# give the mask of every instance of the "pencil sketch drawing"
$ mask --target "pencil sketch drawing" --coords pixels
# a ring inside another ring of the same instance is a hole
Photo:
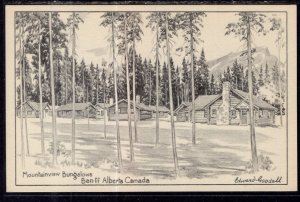
[[[208,183],[218,184],[219,177],[231,177],[225,182],[238,184],[251,183],[251,179],[243,176],[263,176],[259,179],[266,183],[286,183],[287,118],[287,85],[286,12],[257,12],[253,11],[231,12],[196,11],[176,12],[158,10],[153,12],[123,11],[98,12],[94,11],[18,11],[14,13],[15,47],[16,166],[22,179],[59,171],[66,172],[72,170],[82,177],[92,170],[93,177],[105,177],[105,180],[83,178],[78,184],[100,184],[108,181],[114,184],[122,183],[123,178],[114,176],[126,176],[125,183],[175,183],[178,178],[189,179],[195,184]],[[256,184],[261,182],[255,178]]]

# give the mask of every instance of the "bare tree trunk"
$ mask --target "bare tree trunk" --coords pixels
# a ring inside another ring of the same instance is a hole
[[[43,115],[44,117],[43,108],[42,91],[42,83],[41,76],[42,72],[41,67],[41,21],[39,21],[38,34],[39,32],[38,41],[38,61],[39,81],[39,90],[40,108],[40,116],[41,134],[41,151],[42,155],[45,155],[45,141],[44,132]]]
[[[283,124],[282,115],[282,89],[281,84],[282,86],[281,78],[280,63],[280,47],[281,49],[280,39],[281,37],[279,35],[279,30],[278,32],[278,81],[279,89],[279,93],[280,99],[279,97],[280,107],[280,126],[284,125]]]
[[[89,97],[88,86],[86,86],[86,102],[89,102]]]
[[[82,85],[83,97],[82,102],[86,102],[85,89],[84,91],[85,87],[85,72],[83,68],[82,72],[83,76],[83,87]]]
[[[29,140],[28,133],[27,114],[27,107],[25,106],[24,105],[25,109],[25,126],[26,142],[26,153],[28,157],[30,155],[29,150]],[[23,85],[24,91],[23,89],[24,94],[22,95],[24,95],[24,99],[25,103],[27,103],[27,99],[26,86],[26,73],[25,75],[26,68],[25,63],[25,59],[23,59],[23,68],[24,66],[23,70],[22,75],[23,73]],[[26,54],[24,49],[24,45],[23,48],[24,58],[26,58]]]
[[[112,40],[113,58],[113,62],[114,78],[114,82],[115,100],[115,118],[116,122],[117,138],[117,145],[118,159],[119,169],[122,169],[122,158],[121,147],[121,143],[119,127],[119,112],[118,103],[117,78],[117,71],[115,54],[115,43],[114,22],[114,14],[112,11]]]
[[[159,39],[159,26],[157,21],[156,28],[156,146],[158,146],[159,142],[159,109],[158,111],[159,105],[159,57],[159,45],[158,47]],[[159,15],[158,12],[157,15]]]
[[[174,119],[173,103],[172,94],[172,83],[171,76],[170,57],[170,49],[169,45],[168,26],[168,14],[166,11],[166,36],[167,54],[167,62],[168,70],[169,76],[168,74],[169,84],[169,95],[170,105],[170,109],[171,117],[170,115],[171,120],[171,124],[172,142],[173,155],[174,161],[175,171],[175,175],[178,176],[179,174],[178,157],[177,158],[176,140],[175,130]]]
[[[65,65],[65,104],[69,103],[68,102],[67,99],[68,101],[67,97],[68,99],[68,66],[65,60],[64,59]]]
[[[104,82],[104,111],[105,109],[104,114],[104,137],[106,140],[106,122],[108,110],[106,107],[106,85]]]
[[[72,165],[75,165],[75,156],[76,150],[75,146],[76,142],[75,131],[75,24],[74,26],[75,20],[75,12],[73,12],[73,25],[72,30],[73,28],[72,35]]]
[[[22,85],[23,77],[22,73],[24,66],[24,53],[22,48],[23,44],[23,38],[24,32],[23,23],[21,26],[21,29],[19,33],[20,35],[20,50],[19,48],[20,54],[20,65],[19,69],[20,73],[20,101],[21,99],[20,107],[21,125],[21,154],[22,164],[22,168],[25,168],[25,145],[24,141],[23,124],[23,109],[24,105],[23,98],[23,83]],[[22,16],[23,18],[23,15]]]
[[[131,121],[131,110],[130,93],[130,81],[129,76],[128,59],[128,51],[127,34],[127,16],[126,12],[124,15],[125,15],[124,21],[125,27],[125,57],[126,73],[127,91],[127,105],[128,121],[129,135],[130,153],[130,160],[131,162],[134,161],[134,157],[133,142],[132,132]]]
[[[250,129],[251,145],[252,159],[252,163],[254,171],[258,171],[258,162],[256,145],[255,132],[254,122],[253,103],[253,95],[252,76],[252,71],[251,52],[251,38],[250,33],[251,35],[250,24],[250,20],[248,15],[247,32],[247,36],[248,58],[248,81],[249,95],[250,115]]]
[[[150,92],[149,99],[149,107],[151,104],[151,99],[152,101],[151,94],[152,96],[151,92],[152,94],[152,89],[151,76],[151,68],[150,71],[150,79],[149,77],[150,81],[150,86],[149,91],[150,89],[149,94]]]
[[[190,35],[191,39],[190,43],[191,49],[190,55],[191,53],[191,73],[192,79],[191,77],[192,87],[192,143],[195,144],[196,144],[196,133],[195,116],[195,95],[194,78],[194,66],[193,49],[193,39],[192,22],[192,16],[190,13]]]
[[[133,62],[132,67],[133,65],[133,102],[134,118],[134,124],[135,138],[135,142],[138,142],[137,125],[137,120],[136,103],[136,83],[135,79],[136,80],[135,76],[136,76],[135,58],[135,41],[133,36],[133,59],[132,57]]]
[[[88,103],[88,131],[90,128],[90,113],[89,115],[90,111],[90,105]]]
[[[98,83],[99,79],[98,76],[99,78],[99,72],[97,69],[97,73],[96,86],[96,104],[98,104],[98,87],[99,81]]]
[[[50,68],[51,86],[51,90],[52,114],[52,132],[53,150],[53,165],[56,165],[57,163],[57,152],[56,127],[56,118],[55,103],[55,99],[54,82],[54,78],[53,63],[53,59],[52,40],[52,14],[53,13],[49,12],[49,36],[50,62]]]

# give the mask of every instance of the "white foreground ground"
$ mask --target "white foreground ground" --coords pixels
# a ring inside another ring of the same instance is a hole
[[[229,183],[233,183],[236,176],[253,176],[253,174],[245,174],[245,167],[251,158],[249,126],[220,126],[201,124],[196,124],[197,144],[193,145],[191,142],[191,123],[175,123],[178,159],[179,163],[181,182],[194,183],[211,183],[215,184]],[[129,159],[128,122],[124,121],[120,122],[120,128],[123,163],[123,168],[119,175],[142,177],[146,176],[152,178],[156,182],[166,182],[171,183],[175,178],[171,143],[170,122],[164,121],[160,121],[160,144],[155,148],[155,120],[151,121],[144,121],[138,122],[138,142],[134,142],[134,152],[135,160],[132,164]],[[107,139],[104,138],[104,132],[103,120],[91,120],[88,127],[88,119],[78,119],[76,122],[76,160],[79,164],[75,167],[65,166],[71,162],[70,155],[61,155],[57,158],[59,166],[54,170],[87,171],[90,169],[102,176],[108,174],[119,173],[117,167],[116,132],[115,122],[107,122]],[[256,127],[256,138],[258,155],[262,154],[269,157],[273,163],[270,172],[261,171],[259,172],[273,178],[277,176],[283,176],[282,183],[286,181],[286,134],[285,127]],[[41,157],[40,128],[40,120],[37,118],[28,118],[29,149],[30,155],[26,157],[26,171],[33,173],[37,171],[49,170],[53,169],[46,166],[47,164],[51,165],[52,157],[48,150],[49,144],[52,140],[51,117],[44,119],[46,150],[46,157]],[[60,143],[65,146],[67,153],[71,148],[71,119],[67,119],[57,118],[57,138]],[[16,135],[17,139],[17,168],[21,170],[21,162],[20,119],[17,119]],[[21,176],[20,171],[16,175]]]

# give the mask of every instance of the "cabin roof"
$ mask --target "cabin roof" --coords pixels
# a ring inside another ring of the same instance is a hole
[[[147,111],[156,111],[156,106],[152,105],[146,105],[143,103],[136,103],[136,108]],[[159,106],[158,108],[159,112],[169,112],[169,109],[167,107],[163,106]],[[123,100],[119,100],[118,103],[125,102],[127,103],[127,100],[125,99],[121,99]],[[109,108],[113,107],[114,105],[115,107],[115,103],[107,107]],[[133,102],[131,99],[130,104],[131,102],[131,106],[133,106]]]
[[[109,107],[109,104],[107,103],[98,103],[94,106],[97,107],[99,107],[103,109],[104,109]]]
[[[271,105],[263,100],[253,95],[253,104],[258,107],[258,108],[263,109],[275,110],[276,108]],[[230,90],[239,96],[248,103],[249,103],[249,94],[246,92],[244,92],[240,90],[234,89],[232,89]]]
[[[40,103],[31,101],[26,101],[22,104],[25,105],[27,103],[33,110],[38,111],[39,111],[40,107]],[[50,107],[49,106],[48,102],[44,102],[43,104],[42,102],[42,108],[45,109],[46,107]],[[20,104],[19,106],[16,108],[20,108]]]
[[[92,104],[88,102],[89,103],[75,103],[75,110],[84,110],[88,107],[91,106],[89,107],[95,108]],[[58,107],[57,111],[62,111],[66,110],[69,111],[73,109],[72,107],[72,103],[69,103],[65,105],[60,105],[62,106]]]
[[[223,96],[221,95],[223,94],[218,94],[216,95],[202,95],[198,96],[195,100],[195,110],[202,110],[206,107],[210,105]],[[253,96],[253,102],[254,106],[259,107],[257,108],[264,109],[275,110],[276,108],[271,105],[270,104],[255,96]],[[249,94],[246,92],[241,91],[236,89],[231,89],[231,91],[237,95],[243,100],[248,103],[249,103]],[[187,110],[192,110],[192,103],[190,102],[184,102],[175,110],[175,114],[176,113],[184,107],[187,107]]]
[[[183,102],[175,109],[174,113],[176,113],[184,107],[188,107],[193,103],[189,102]]]
[[[195,100],[195,110],[201,110],[205,108],[207,106],[215,101],[222,96],[220,95],[222,94],[217,94],[219,95],[202,95],[198,96]],[[188,106],[190,111],[191,109],[192,111],[192,106],[191,104]]]

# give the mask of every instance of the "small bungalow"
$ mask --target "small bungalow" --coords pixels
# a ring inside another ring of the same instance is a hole
[[[175,109],[174,113],[176,117],[176,119],[179,123],[180,122],[190,121],[190,114],[189,107],[191,104],[191,102],[184,102],[180,104],[177,109]]]
[[[98,103],[95,105],[96,109],[96,114],[95,118],[98,119],[105,119],[103,118],[107,117],[107,109],[109,105],[108,103]]]
[[[250,123],[249,110],[249,94],[245,92],[236,89],[232,89],[229,82],[223,82],[223,90],[222,94],[216,95],[204,95],[198,96],[195,100],[195,122],[212,124],[221,125],[246,125]],[[276,108],[259,98],[253,95],[253,100],[255,123],[258,125],[270,125],[274,124],[275,120],[275,112]],[[177,117],[177,121],[191,121],[192,112],[191,114],[192,107],[190,103],[182,103],[175,111]]]
[[[40,116],[40,103],[36,102],[29,101],[25,101],[23,104],[23,115],[25,118],[25,111],[28,118],[39,118]],[[43,102],[45,103],[42,103],[43,114],[43,118],[45,118],[49,116],[50,108],[49,104],[47,102]],[[17,108],[17,116],[20,117],[21,117],[21,106],[20,104]]]
[[[89,102],[87,103],[75,103],[75,118],[95,118],[96,114],[96,107],[90,103]],[[73,108],[72,107],[72,103],[69,103],[65,105],[61,105],[57,110],[57,115],[58,117],[67,118],[72,118],[72,112]]]
[[[136,106],[137,120],[142,120],[151,119],[152,117],[152,110],[150,107],[138,102],[137,100]],[[123,99],[118,101],[119,115],[119,120],[128,120],[127,107],[127,100]],[[108,107],[108,120],[113,121],[111,120],[115,120],[115,103]],[[131,109],[131,115],[132,121],[134,118],[133,102],[131,101],[130,100]]]
[[[165,119],[169,118],[169,115],[170,111],[167,107],[163,106],[158,106],[159,118],[160,119]],[[150,107],[152,110],[152,118],[156,118],[156,106],[152,105],[150,105]]]

